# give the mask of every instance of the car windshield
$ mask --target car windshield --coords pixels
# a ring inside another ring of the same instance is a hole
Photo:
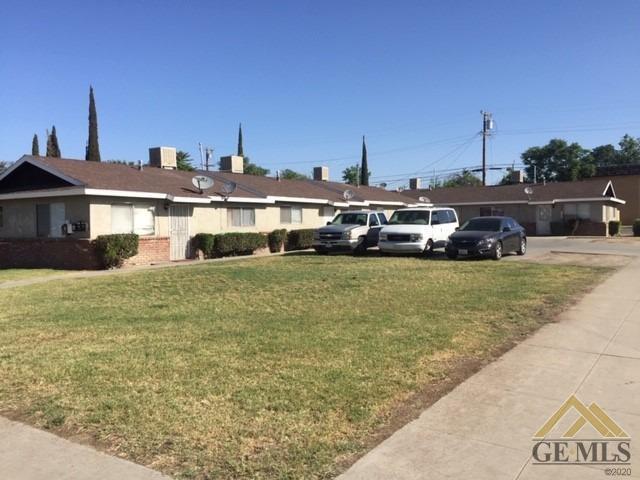
[[[388,223],[390,225],[406,224],[413,225],[428,225],[430,212],[428,211],[396,211],[391,217]]]
[[[340,225],[344,224],[349,225],[358,225],[367,226],[367,213],[341,213],[335,217],[331,223],[333,225]]]
[[[459,230],[466,231],[481,231],[496,232],[500,231],[501,227],[501,220],[493,218],[475,218],[466,222]]]

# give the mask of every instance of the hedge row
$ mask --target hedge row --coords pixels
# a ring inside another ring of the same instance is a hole
[[[213,234],[201,233],[194,236],[193,243],[194,248],[202,251],[206,258],[217,258],[225,256],[251,255],[258,249],[268,247],[272,253],[280,252],[283,247],[287,251],[308,249],[312,247],[313,239],[313,229],[304,229],[288,231],[284,229],[279,229],[271,232],[267,235],[259,233],[249,233],[239,232],[219,234]]]
[[[113,234],[98,236],[95,241],[95,246],[98,257],[104,268],[118,268],[122,266],[125,260],[138,254],[139,240],[138,234]]]
[[[296,250],[302,250],[312,248],[313,240],[313,235],[314,229],[300,229],[298,230],[292,230],[287,233],[287,238],[285,246],[285,250],[289,251]]]
[[[217,258],[227,256],[250,255],[259,249],[267,247],[267,236],[261,233],[243,232],[231,232],[233,233],[213,234],[201,233],[194,236],[193,243],[194,247],[202,251],[206,258]]]

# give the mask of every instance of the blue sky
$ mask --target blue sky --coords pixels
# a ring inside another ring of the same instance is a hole
[[[0,159],[11,161],[30,151],[32,133],[38,133],[43,148],[45,130],[55,123],[64,157],[83,158],[87,132],[88,85],[94,84],[98,109],[100,144],[103,159],[146,160],[148,146],[171,145],[189,151],[196,159],[198,141],[214,147],[217,156],[234,152],[238,121],[243,123],[246,153],[255,162],[273,170],[291,168],[308,173],[314,165],[329,165],[332,178],[339,179],[341,170],[359,160],[361,136],[366,134],[373,182],[397,179],[395,186],[416,173],[429,176],[435,171],[480,164],[480,148],[481,108],[493,112],[497,129],[488,146],[490,164],[517,163],[521,151],[557,136],[589,146],[617,142],[625,132],[640,137],[640,4],[637,0],[595,1],[351,1],[61,1],[53,2],[5,2],[0,25]]]

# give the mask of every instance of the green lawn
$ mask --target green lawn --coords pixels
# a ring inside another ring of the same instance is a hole
[[[538,327],[577,292],[583,291],[609,271],[604,269],[486,261],[445,262],[408,258],[363,258],[303,255],[165,269],[90,279],[62,281],[3,291],[0,327],[0,410],[54,431],[89,434],[101,447],[181,478],[329,478],[337,473],[340,463],[363,451],[372,435],[388,422],[391,414],[417,390],[445,379],[457,358],[490,358],[497,348]]]
[[[0,269],[0,283],[17,280],[21,280],[38,277],[64,273],[64,272],[59,270],[45,269]]]

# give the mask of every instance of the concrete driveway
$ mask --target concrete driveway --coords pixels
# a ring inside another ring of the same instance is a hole
[[[613,239],[595,238],[557,237],[528,237],[528,251],[526,257],[535,257],[547,254],[553,251],[560,252],[602,254],[635,256],[640,256],[640,238],[629,237],[611,238]],[[519,258],[510,255],[508,258]]]

